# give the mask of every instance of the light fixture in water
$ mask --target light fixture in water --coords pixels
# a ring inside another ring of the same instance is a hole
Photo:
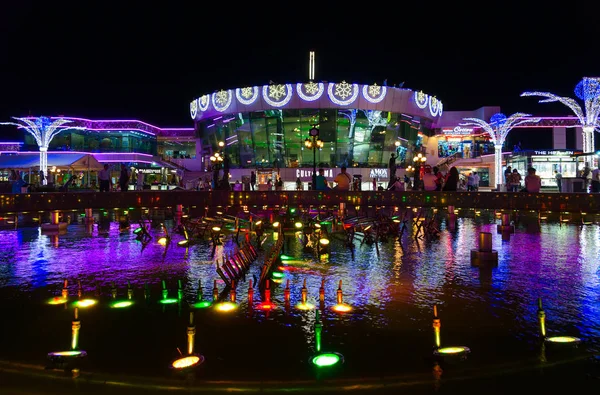
[[[68,301],[67,298],[59,297],[52,297],[48,302],[48,304],[53,305],[58,305],[66,303]]]
[[[310,303],[307,302],[303,303],[298,303],[296,306],[297,309],[305,311],[311,310],[315,308],[315,305],[314,305]]]
[[[180,246],[187,246],[189,242],[189,240],[182,240],[177,243]]]
[[[268,311],[276,309],[277,306],[274,303],[270,302],[263,302],[256,306],[257,309],[261,310]]]
[[[96,300],[92,299],[83,299],[76,301],[73,303],[75,307],[85,308],[88,307],[95,305],[97,302]]]
[[[202,300],[193,304],[192,307],[199,309],[203,308],[207,308],[211,306],[212,304],[211,302],[206,300]]]
[[[301,222],[295,222],[294,226],[298,229],[301,229],[303,227],[303,223]]]
[[[193,355],[191,356],[186,356],[173,361],[172,366],[175,369],[185,369],[192,368],[199,365],[204,362],[204,357],[200,356]]]
[[[110,307],[113,308],[123,308],[130,307],[135,302],[131,301],[128,301],[119,301],[111,303]]]
[[[212,228],[212,231],[216,232],[220,232],[221,230],[221,228],[217,226],[216,226]]]
[[[272,277],[275,278],[280,278],[284,277],[284,273],[275,271],[272,273]]]
[[[453,346],[449,347],[443,347],[438,349],[434,351],[434,354],[439,356],[448,355],[462,355],[470,353],[470,349],[468,347],[462,346]]]
[[[164,298],[159,301],[159,303],[164,304],[173,304],[178,302],[180,300],[173,298]]]
[[[215,307],[219,312],[230,312],[236,309],[237,309],[238,305],[236,303],[230,302],[223,302],[216,304]]]
[[[158,244],[163,245],[161,246],[166,246],[168,241],[169,240],[165,237],[162,237],[158,239]]]
[[[581,340],[579,338],[570,336],[552,336],[554,337],[549,337],[545,339],[546,342],[555,343],[579,343]]]
[[[280,223],[276,221],[277,222],[275,222],[271,225],[275,228],[279,227]]]
[[[323,246],[328,246],[330,243],[329,239],[323,238],[322,237],[319,241],[319,243]]]
[[[343,303],[341,304],[337,304],[332,307],[332,310],[336,312],[343,313],[348,312],[352,310],[352,307],[349,305]]]
[[[341,362],[343,362],[343,358],[340,354],[336,353],[324,353],[316,356],[312,358],[312,362],[315,366],[320,368],[333,366]]]
[[[52,352],[48,353],[48,357],[73,357],[84,356],[88,354],[84,351],[82,350],[72,350],[68,351],[64,351]]]

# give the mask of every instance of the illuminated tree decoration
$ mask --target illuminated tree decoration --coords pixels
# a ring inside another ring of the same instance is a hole
[[[192,119],[195,119],[197,115],[198,111],[198,99],[194,99],[190,104],[190,114]]]
[[[364,85],[362,90],[363,96],[366,100],[373,104],[381,102],[385,98],[387,90],[386,86],[380,86],[375,84],[370,86]]]
[[[236,88],[236,97],[238,101],[242,104],[246,105],[250,105],[254,103],[258,97],[259,93],[258,87],[247,87],[243,88]]]
[[[358,96],[359,92],[359,88],[357,84],[350,84],[343,80],[340,84],[332,83],[328,83],[328,96],[332,102],[338,105],[348,105],[354,102]]]
[[[42,171],[45,176],[47,176],[47,153],[49,145],[53,138],[61,131],[67,129],[86,129],[81,127],[64,127],[62,126],[72,121],[61,118],[52,121],[49,117],[27,118],[20,118],[12,117],[20,123],[16,123],[12,122],[0,123],[6,125],[14,125],[21,129],[23,129],[34,137],[39,148],[40,152],[40,171]],[[44,177],[43,184],[47,185],[47,178],[48,177]]]
[[[291,99],[292,95],[292,86],[289,84],[278,84],[274,85],[267,85],[263,86],[263,99],[270,105],[274,107],[282,107],[286,105]]]
[[[428,105],[428,95],[421,91],[417,91],[419,92],[415,92],[415,102],[418,108],[423,109],[425,109]]]
[[[229,107],[232,101],[232,94],[230,90],[224,91],[226,90],[222,90],[212,94],[212,102],[213,106],[217,111],[222,112],[226,111]]]
[[[432,117],[436,116],[441,115],[441,101],[440,101],[434,96],[429,96],[429,110]]]
[[[567,97],[563,97],[547,92],[529,91],[521,94],[522,97],[527,96],[540,96],[546,98],[539,101],[540,103],[559,102],[568,107],[575,113],[582,127],[583,141],[583,152],[586,153],[594,152],[595,148],[594,136],[594,132],[598,126],[598,120],[600,113],[600,78],[594,77],[584,77],[576,86],[574,92],[577,97],[584,101],[585,112],[582,108],[574,99]],[[584,157],[586,166],[591,168],[593,164],[593,158],[590,154]]]
[[[313,101],[317,100],[321,97],[324,92],[324,83],[316,83],[311,81],[311,82],[305,84],[299,83],[297,85],[297,92],[301,99],[305,101]],[[304,94],[303,90],[306,92]]]
[[[471,126],[478,127],[484,130],[490,137],[495,149],[495,181],[496,185],[503,184],[502,175],[502,147],[508,134],[514,127],[527,123],[538,123],[542,118],[530,118],[531,114],[520,113],[516,113],[507,118],[504,114],[498,113],[491,116],[489,123],[479,118],[463,118],[464,123],[459,124],[462,126]]]
[[[199,110],[204,112],[205,111],[207,110],[210,102],[210,98],[208,94],[206,95],[204,95],[199,98],[198,101]]]

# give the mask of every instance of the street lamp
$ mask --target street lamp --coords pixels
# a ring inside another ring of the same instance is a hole
[[[219,170],[221,169],[222,163],[224,159],[223,155],[218,151],[213,154],[215,155],[210,156],[211,165],[213,169],[213,177],[214,189],[218,189],[218,180]],[[218,143],[219,147],[224,147],[224,142],[220,142]]]
[[[418,185],[417,181],[419,181],[420,183],[422,168],[423,170],[423,165],[426,161],[426,157],[421,153],[417,153],[419,154],[413,157],[413,161],[415,165],[414,172],[415,170],[414,182],[413,189],[417,189]],[[418,173],[417,171],[418,168]]]
[[[316,190],[316,152],[317,148],[321,148],[324,146],[324,142],[318,138],[319,134],[319,130],[315,125],[310,129],[309,134],[312,138],[307,138],[304,142],[305,146],[309,149],[313,149],[313,163],[312,186],[312,190]]]

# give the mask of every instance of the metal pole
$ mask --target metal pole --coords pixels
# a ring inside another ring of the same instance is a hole
[[[313,190],[316,190],[316,145],[316,140],[314,136],[313,137],[313,171],[312,182]]]

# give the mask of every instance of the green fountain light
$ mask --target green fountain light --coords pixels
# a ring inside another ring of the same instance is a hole
[[[207,308],[211,306],[212,304],[211,302],[206,300],[201,300],[203,301],[199,301],[193,304],[192,307],[198,309]]]
[[[159,303],[164,304],[173,304],[178,303],[179,300],[174,298],[165,298],[161,300],[160,299]]]
[[[284,273],[275,271],[272,273],[272,277],[275,278],[282,278],[284,277]]]
[[[312,358],[312,364],[319,368],[330,367],[339,363],[342,359],[340,355],[336,353],[323,353]]]

